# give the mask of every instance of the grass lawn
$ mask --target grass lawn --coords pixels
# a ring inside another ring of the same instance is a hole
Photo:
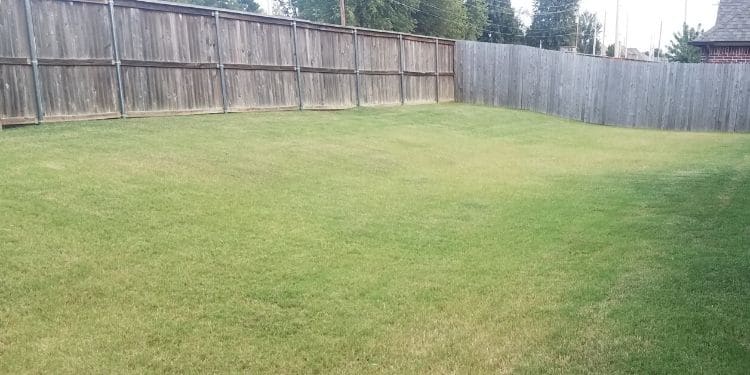
[[[347,111],[239,114],[81,122],[15,129],[0,133],[0,373],[238,372],[259,373],[673,373],[750,374],[750,135],[661,132],[592,126],[519,111],[451,104]]]

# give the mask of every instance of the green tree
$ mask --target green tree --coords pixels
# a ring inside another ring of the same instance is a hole
[[[204,6],[213,7],[232,10],[236,10],[248,12],[259,12],[260,8],[258,4],[253,0],[175,0],[176,2],[188,4]]]
[[[663,52],[660,48],[654,48],[652,53],[652,57],[653,56],[657,58],[663,57],[664,53]]]
[[[346,6],[347,24],[350,25],[378,29],[405,32],[413,32],[416,26],[414,14],[418,8],[419,0],[400,0],[396,2],[389,0],[346,0]],[[275,0],[274,7],[274,14],[292,17],[297,17],[308,20],[336,24],[340,23],[339,0]]]
[[[274,0],[272,8],[272,14],[279,16],[294,17],[296,18],[297,16],[296,0]]]
[[[579,32],[578,53],[586,53],[590,54],[594,52],[595,43],[598,51],[601,44],[598,37],[602,29],[602,25],[598,20],[597,16],[591,12],[585,11],[579,16]]]
[[[431,0],[427,1],[421,1],[419,5],[419,11],[415,15],[417,25],[415,31],[420,34],[459,39],[464,37],[468,21],[468,17],[467,10],[462,0]]]
[[[667,52],[665,55],[670,62],[691,63],[697,63],[701,62],[701,53],[700,49],[689,44],[689,42],[695,39],[704,32],[700,24],[695,28],[690,27],[684,23],[682,32],[677,32],[673,34],[674,40],[672,40],[667,48]]]
[[[399,0],[399,4],[389,0],[348,0],[347,5],[353,17],[352,25],[376,29],[406,32],[413,32],[416,26],[415,15],[419,0]]]
[[[610,57],[614,57],[615,53],[615,44],[610,44],[607,48],[606,52],[606,56]]]
[[[579,0],[534,0],[534,13],[531,25],[527,31],[526,38],[527,45],[537,46],[541,43],[542,47],[546,49],[557,50],[561,47],[574,45],[576,26],[576,17],[579,7]]]
[[[465,4],[467,15],[467,21],[464,35],[464,39],[471,40],[477,40],[483,33],[488,24],[488,5],[487,0],[466,0]]]
[[[480,41],[496,43],[513,44],[520,43],[523,39],[523,34],[520,21],[511,5],[510,0],[489,0],[488,7],[488,23],[479,39]]]

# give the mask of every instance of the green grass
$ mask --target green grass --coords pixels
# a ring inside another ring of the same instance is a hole
[[[238,372],[261,373],[682,373],[750,374],[750,135],[661,132],[590,126],[530,113],[462,105],[443,105],[325,112],[239,114],[85,122],[22,128],[0,132],[0,373]]]

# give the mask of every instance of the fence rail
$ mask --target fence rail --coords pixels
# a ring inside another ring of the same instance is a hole
[[[750,132],[750,64],[665,64],[605,59],[543,50],[524,46],[504,45],[461,41],[456,43],[456,100],[464,102],[516,108],[554,115],[595,124],[664,129],[707,131]]]
[[[93,118],[269,109],[345,108],[361,105],[403,104],[454,100],[454,41],[407,34],[321,24],[312,22],[153,1],[127,0],[4,0],[0,9],[0,96],[0,125]]]

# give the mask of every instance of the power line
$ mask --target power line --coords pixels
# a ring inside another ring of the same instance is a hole
[[[482,33],[487,32],[491,32],[495,34],[506,36],[525,37],[537,39],[542,38],[548,38],[577,35],[577,33],[571,33],[551,35],[543,35],[535,34],[537,35],[517,34],[504,33],[494,30],[490,30],[489,26],[482,29]],[[410,9],[414,11],[423,13],[428,15],[459,26],[463,26],[464,25],[451,19],[445,18],[440,16],[426,11],[403,3],[397,0],[389,0],[392,2],[400,5]],[[565,29],[563,27],[556,29]],[[430,6],[436,9],[434,6]],[[555,13],[561,13],[560,11]]]
[[[560,5],[552,7],[560,7],[565,6],[570,7],[562,10],[546,12],[540,12],[532,14],[534,16],[540,16],[556,14],[564,13],[568,12],[572,10],[577,10],[578,6],[576,5],[572,6],[568,5]],[[445,10],[432,5],[427,3],[420,3],[420,7],[423,5],[429,7],[444,13],[447,14]],[[507,12],[499,11],[495,13],[511,15],[516,15],[516,13],[520,13],[523,11],[515,11],[511,6],[511,11]]]

